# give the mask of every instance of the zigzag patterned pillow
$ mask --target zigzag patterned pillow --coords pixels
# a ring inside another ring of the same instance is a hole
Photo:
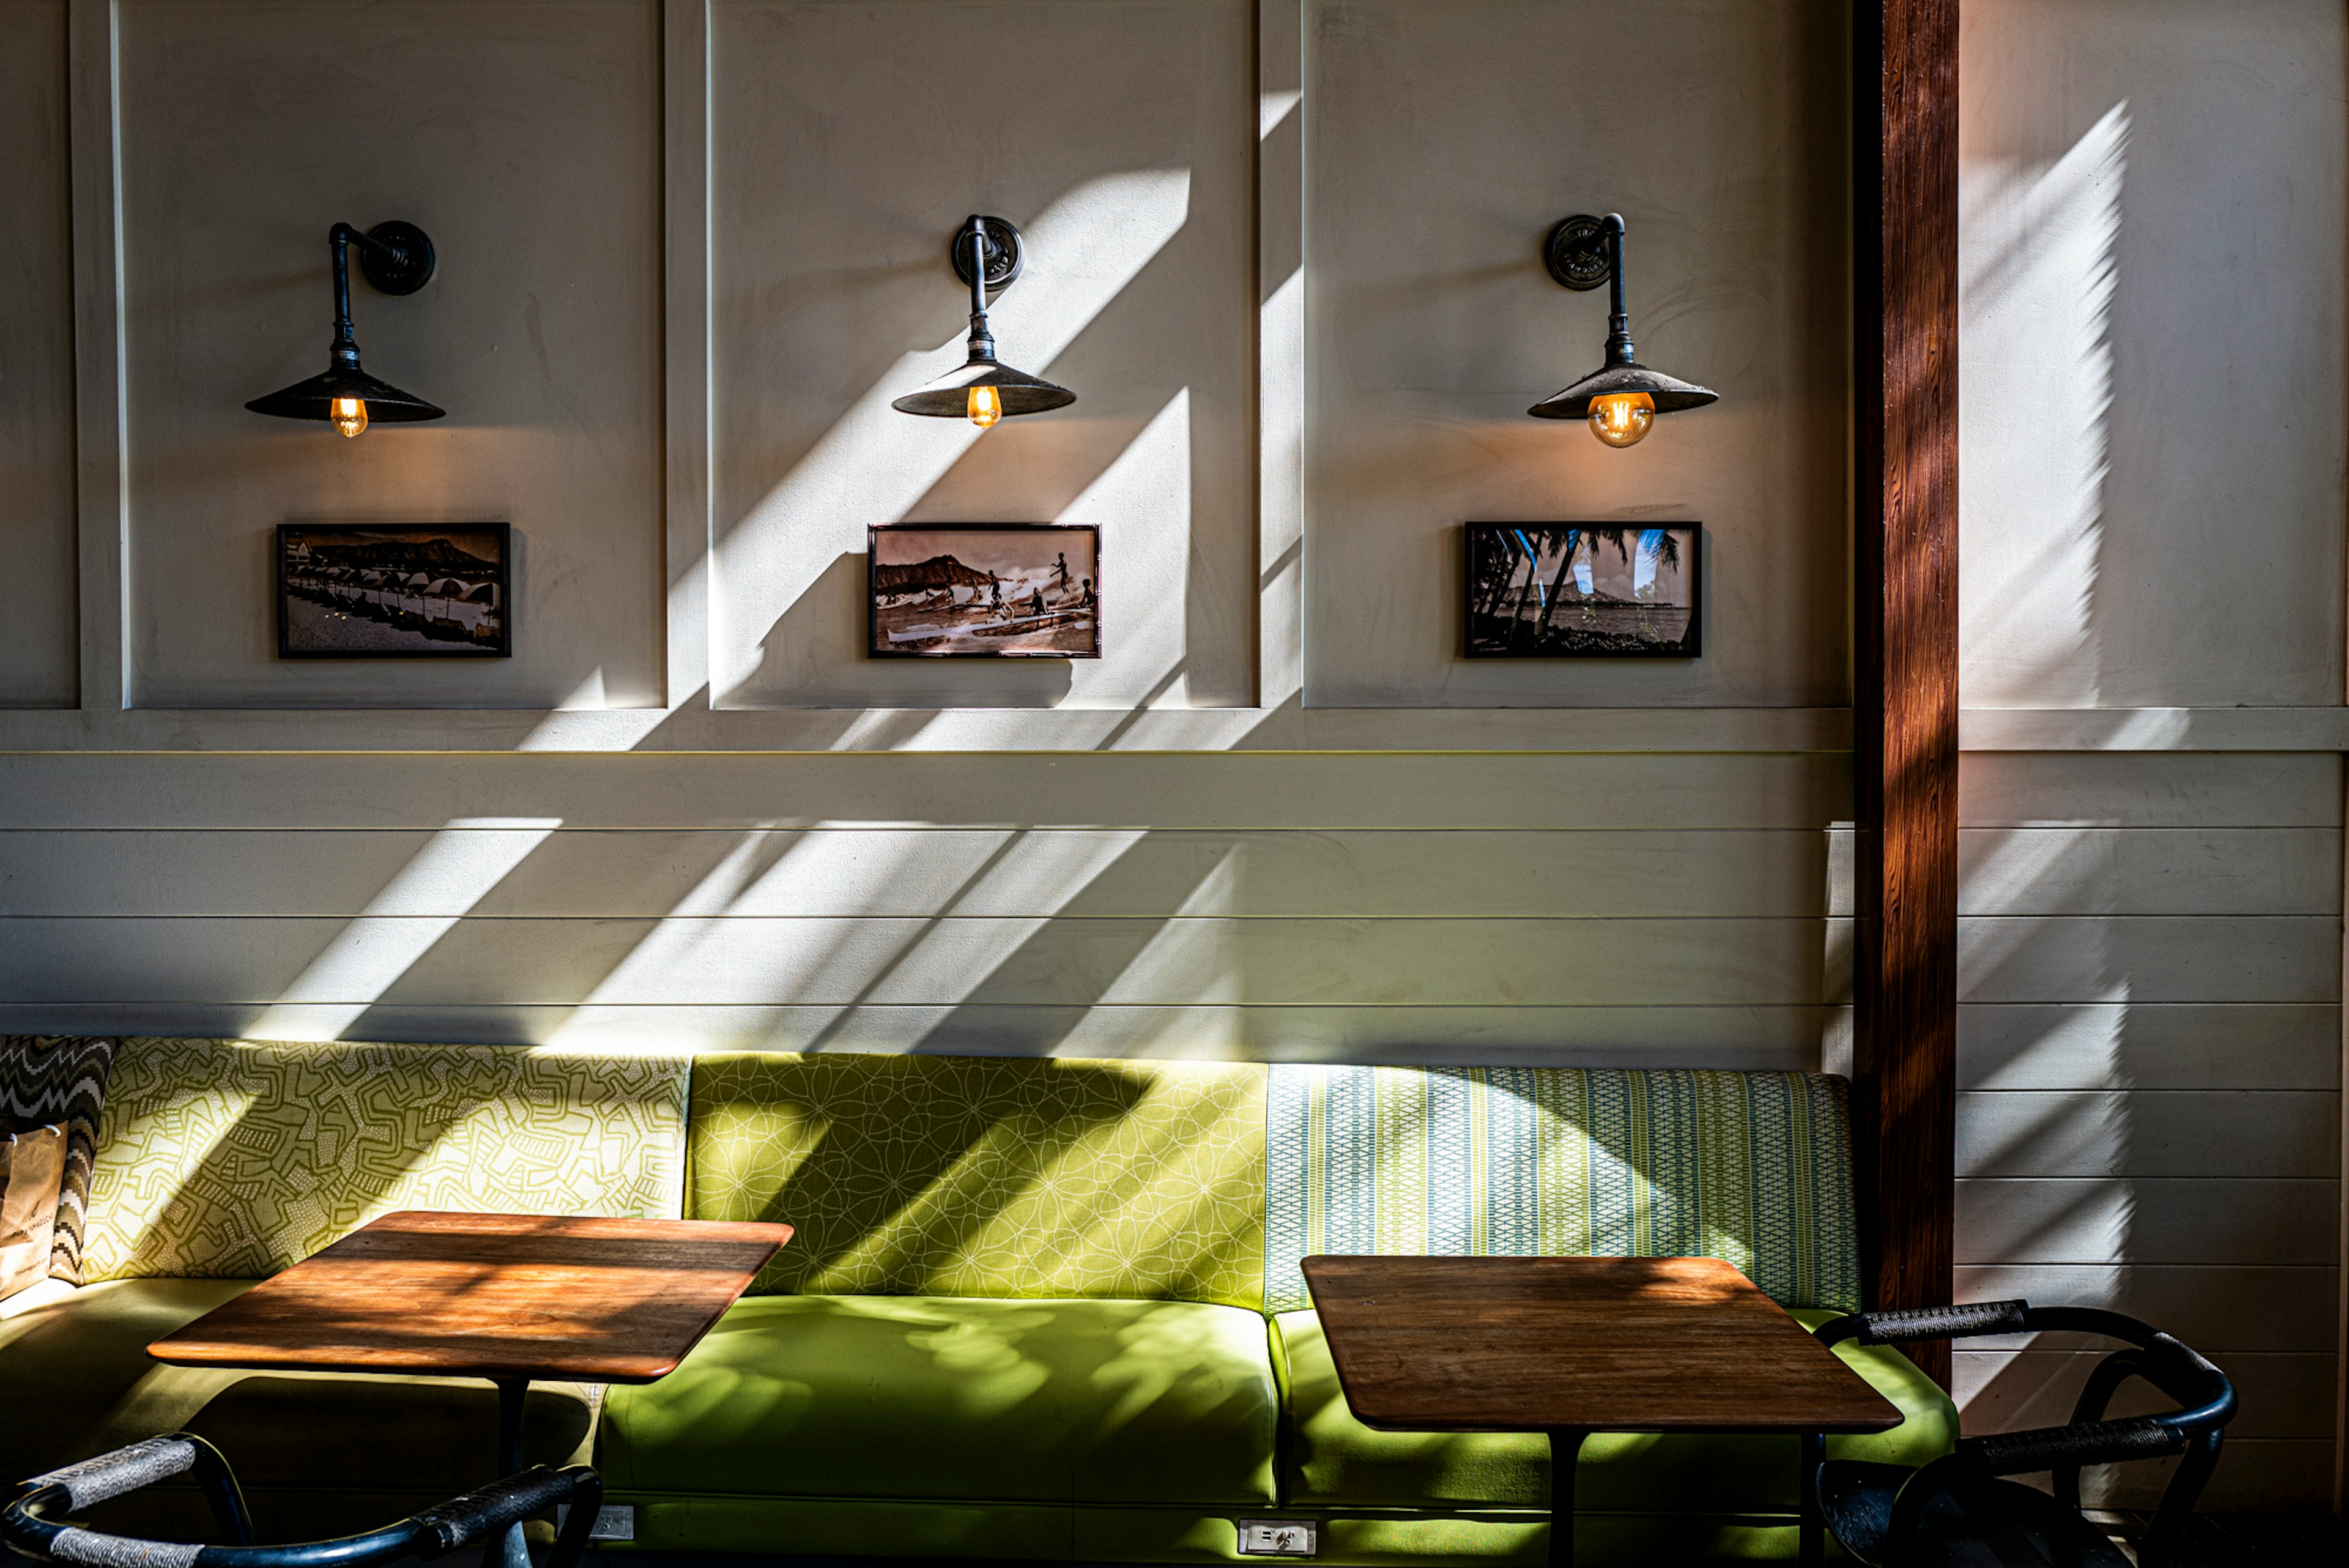
[[[50,1276],[82,1283],[84,1249],[96,1141],[103,1113],[107,1083],[118,1044],[114,1039],[29,1035],[0,1035],[0,1132],[21,1133],[57,1124],[66,1128],[66,1164],[51,1250]]]

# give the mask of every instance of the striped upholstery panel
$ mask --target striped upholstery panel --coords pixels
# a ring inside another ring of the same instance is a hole
[[[1713,1256],[1735,1264],[1783,1306],[1857,1310],[1858,1274],[1847,1084],[1836,1076],[1786,1073],[1274,1065],[1268,1091],[1267,1310],[1279,1313],[1310,1306],[1299,1262],[1314,1253],[1471,1255]]]

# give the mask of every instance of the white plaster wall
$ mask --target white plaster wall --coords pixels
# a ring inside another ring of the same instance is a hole
[[[1671,0],[1633,6],[1536,0],[1316,0],[1308,6],[1306,293],[1308,318],[1307,702],[1330,706],[1806,705],[1847,703],[1846,521],[1846,9],[1814,0]],[[1461,656],[1462,523],[1543,519],[1699,520],[1706,525],[1703,657],[1694,660],[1470,661]],[[1661,420],[1639,447],[1606,450],[1582,426],[1527,418],[1526,408],[1599,366],[1606,328],[1606,293],[1569,294],[1543,270],[1540,242],[1560,216],[1616,210],[1627,218],[1628,303],[1641,360],[1720,392],[1716,406]]]
[[[161,707],[632,707],[662,701],[659,7],[650,0],[126,0],[119,12],[129,451],[129,686],[134,705]],[[509,520],[516,535],[514,658],[497,661],[278,661],[269,542],[282,521]],[[326,234],[338,219],[366,228],[393,216],[419,223],[435,241],[439,271],[420,293],[388,299],[353,274],[356,333],[371,372],[450,410],[440,422],[376,428],[347,442],[326,426],[250,414],[243,402],[323,369],[333,325]]]

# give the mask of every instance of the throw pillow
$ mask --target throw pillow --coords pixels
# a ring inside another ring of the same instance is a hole
[[[108,1081],[118,1046],[115,1039],[37,1035],[0,1035],[0,1133],[22,1132],[54,1125],[65,1128],[65,1165],[48,1272],[73,1283],[81,1283],[93,1161]]]
[[[0,1301],[48,1277],[60,1189],[66,1165],[66,1138],[63,1127],[54,1127],[0,1136]]]

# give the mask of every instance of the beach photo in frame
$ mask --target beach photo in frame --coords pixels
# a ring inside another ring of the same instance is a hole
[[[1684,522],[1647,525],[1572,523],[1473,523],[1466,524],[1465,656],[1473,658],[1696,658],[1701,654],[1700,524]]]
[[[871,658],[1101,658],[1101,569],[1099,529],[1092,525],[1024,524],[899,524],[868,526],[867,654]]]
[[[274,562],[279,657],[284,658],[502,658],[511,656],[510,524],[495,522],[423,527],[280,524],[274,534]]]

